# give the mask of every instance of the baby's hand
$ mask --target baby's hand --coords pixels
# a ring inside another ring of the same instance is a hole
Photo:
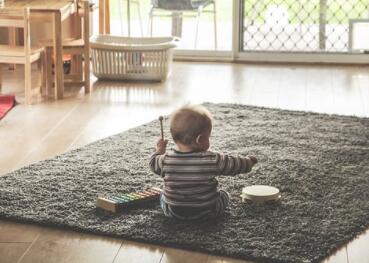
[[[160,154],[164,154],[166,152],[166,148],[168,141],[169,140],[164,140],[160,138],[157,143],[156,150],[157,153]]]
[[[258,161],[256,157],[254,156],[248,156],[253,163],[254,164],[256,164]]]

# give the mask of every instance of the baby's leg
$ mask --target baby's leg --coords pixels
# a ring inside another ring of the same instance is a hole
[[[206,208],[202,211],[193,215],[189,216],[187,216],[181,215],[173,211],[173,209],[166,203],[165,203],[163,195],[160,196],[160,204],[165,216],[173,218],[175,218],[183,220],[192,220],[204,218],[204,219],[209,218],[219,217],[223,216],[229,207],[230,199],[229,195],[226,191],[222,190],[219,190],[219,197],[216,202],[215,204],[216,205],[211,208]]]
[[[212,215],[214,209],[206,208],[207,209],[190,208],[192,207],[186,208],[177,207],[176,209],[167,204],[164,200],[163,195],[161,195],[160,198],[160,204],[165,216],[168,217],[175,218],[181,220],[198,220],[196,219],[206,218]],[[195,211],[191,210],[193,209],[197,210]],[[180,209],[179,213],[178,209]]]
[[[217,217],[222,216],[229,207],[230,199],[229,195],[226,191],[222,190],[219,190],[220,195],[215,205],[215,216]]]
[[[160,204],[165,216],[169,217],[173,217],[173,216],[169,208],[168,204],[165,203],[164,198],[162,192],[160,195]]]

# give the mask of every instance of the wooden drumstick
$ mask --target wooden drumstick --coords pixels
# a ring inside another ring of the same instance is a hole
[[[161,129],[161,136],[162,140],[164,140],[163,127],[163,116],[159,116],[159,118]]]

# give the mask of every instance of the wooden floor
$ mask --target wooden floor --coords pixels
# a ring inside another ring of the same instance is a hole
[[[3,66],[3,87],[1,93],[16,93],[20,103],[0,123],[0,174],[4,174],[20,167],[64,152],[141,124],[153,119],[162,114],[168,114],[175,108],[187,102],[200,103],[205,101],[218,102],[231,102],[289,109],[369,117],[369,67],[307,66],[298,66],[192,63],[176,62],[171,77],[164,83],[146,83],[94,82],[91,94],[85,96],[82,90],[70,88],[65,99],[61,101],[46,100],[31,106],[24,105],[22,68],[10,72]],[[245,262],[232,259],[212,256],[159,246],[155,246],[111,238],[5,221],[0,221],[0,262],[100,262],[147,262],[160,263],[199,262],[217,263]],[[368,230],[323,262],[369,262],[369,231]]]

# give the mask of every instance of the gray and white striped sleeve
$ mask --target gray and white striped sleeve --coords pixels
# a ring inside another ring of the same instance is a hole
[[[253,165],[254,165],[252,161],[249,157],[236,157],[228,155],[217,154],[216,159],[217,157],[217,162],[216,162],[218,170],[218,174],[221,175],[234,175],[243,173],[247,173],[251,171]]]
[[[151,155],[149,164],[150,168],[150,170],[156,174],[161,175],[162,173],[163,162],[165,154],[162,154],[162,155],[155,152],[155,153]]]

